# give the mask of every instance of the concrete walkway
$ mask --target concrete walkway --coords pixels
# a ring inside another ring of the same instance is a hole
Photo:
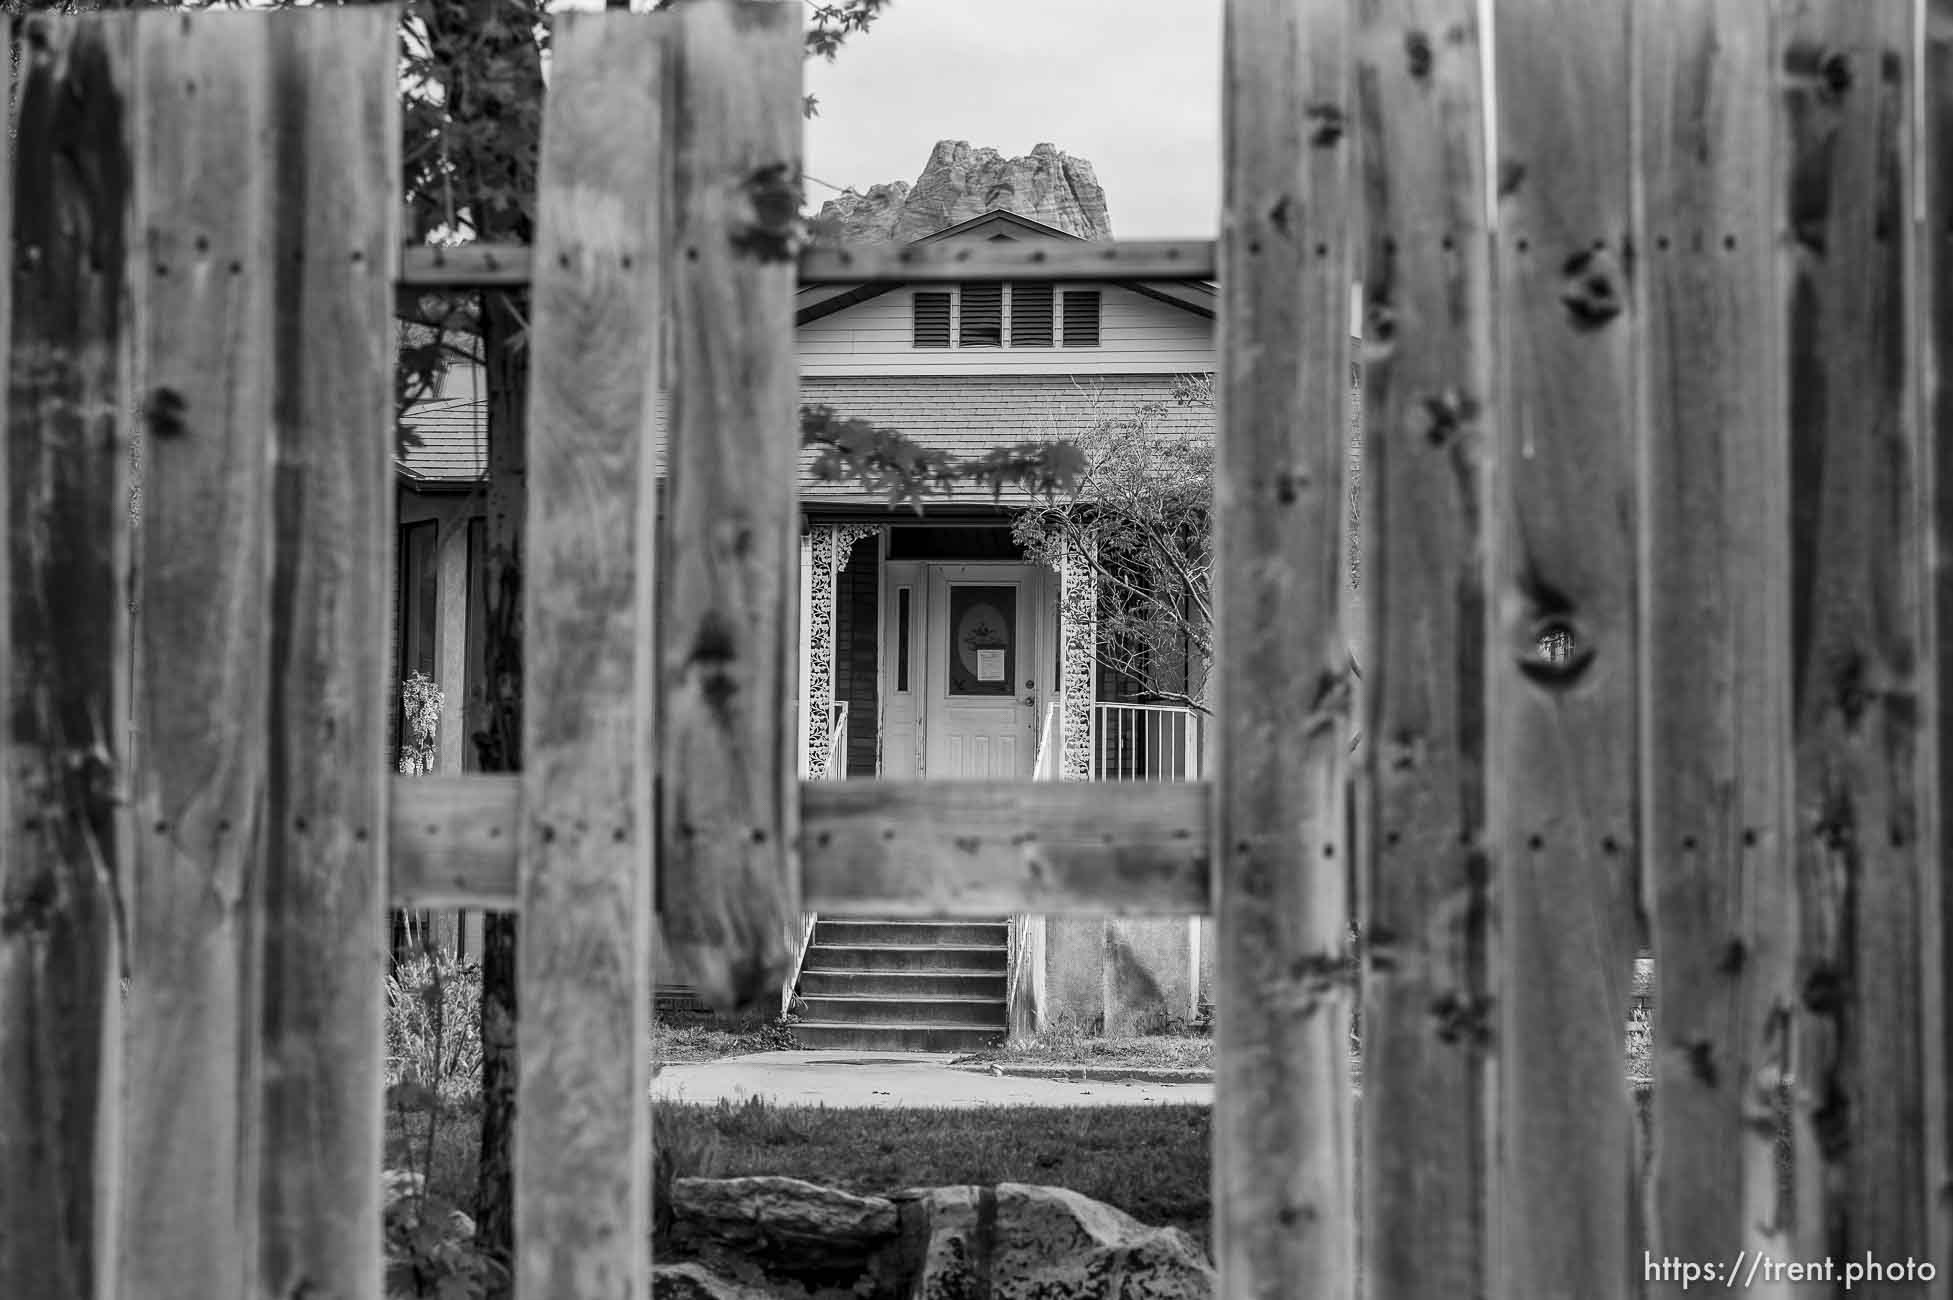
[[[1082,1106],[1168,1104],[1212,1104],[1213,1085],[1206,1082],[1117,1081],[1014,1076],[954,1067],[950,1053],[814,1051],[761,1052],[694,1064],[667,1064],[653,1083],[656,1099],[711,1104],[723,1098],[737,1102],[758,1095],[776,1104],[842,1107],[879,1107]]]

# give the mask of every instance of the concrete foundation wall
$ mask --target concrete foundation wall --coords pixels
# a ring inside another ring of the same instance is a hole
[[[1172,1024],[1190,1021],[1195,1017],[1201,960],[1198,948],[1199,922],[1183,918],[1087,918],[1049,917],[1046,922],[1046,1023],[1072,1023],[1116,1036],[1156,1032]]]

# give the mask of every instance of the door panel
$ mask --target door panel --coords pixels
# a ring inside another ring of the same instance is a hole
[[[1016,779],[1029,776],[1034,766],[1039,694],[1034,673],[1040,658],[1038,635],[1041,570],[1032,565],[931,565],[928,615],[925,628],[928,684],[925,698],[926,776],[931,779]]]

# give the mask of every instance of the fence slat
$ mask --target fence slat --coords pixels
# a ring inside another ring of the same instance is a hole
[[[540,175],[531,359],[528,554],[523,617],[527,643],[520,846],[519,1122],[516,1131],[517,1294],[526,1296],[640,1296],[649,1294],[649,1140],[652,794],[651,606],[654,520],[651,442],[662,290],[659,218],[664,170],[661,65],[669,21],[645,16],[565,13],[553,28],[554,86],[546,101]]]
[[[1915,476],[1932,465],[1913,391],[1921,368],[1908,363],[1908,246],[1914,235],[1906,162],[1915,56],[1912,5],[1803,0],[1786,6],[1778,29],[1785,212],[1792,466],[1792,642],[1795,674],[1796,856],[1800,902],[1799,1203],[1803,1249],[1842,1260],[1918,1258],[1929,1241],[1928,1152],[1939,1117],[1925,1110],[1923,925],[1937,864],[1930,790],[1933,636],[1922,615],[1930,598]],[[1923,1294],[1917,1283],[1882,1294]]]
[[[120,16],[26,21],[9,96],[15,130],[0,177],[0,237],[11,231],[10,276],[0,283],[0,326],[8,323],[4,462],[0,461],[0,533],[8,549],[0,569],[0,680],[6,693],[4,770],[0,770],[0,1170],[0,1296],[93,1296],[113,1293],[119,1171],[119,1108],[127,843],[115,806],[126,791],[129,575],[126,266],[131,159],[129,23]]]
[[[271,229],[269,25],[257,15],[209,15],[196,22],[156,12],[134,15],[139,86],[132,102],[141,133],[137,201],[145,246],[131,273],[138,324],[136,386],[146,409],[137,638],[134,873],[128,1013],[129,1089],[123,1269],[154,1295],[221,1299],[255,1292],[257,1060],[269,693],[264,619],[270,586],[274,363],[270,339],[276,278]]]
[[[265,819],[261,1232],[262,1294],[379,1298],[387,795],[386,720],[393,697],[387,646],[394,509],[392,271],[398,248],[399,102],[394,63],[399,9],[384,5],[327,9],[277,19],[272,27],[275,283],[270,349],[274,356],[276,455],[272,493],[275,541],[268,625],[271,685],[269,795]]]
[[[1638,1285],[1640,1258],[1630,1279],[1632,1121],[1624,1075],[1623,1041],[1637,940],[1633,407],[1630,222],[1629,0],[1589,0],[1574,10],[1556,0],[1501,0],[1495,26],[1498,224],[1494,290],[1501,326],[1489,598],[1487,840],[1496,879],[1498,941],[1491,968],[1497,1013],[1499,1192],[1493,1295],[1609,1298]]]
[[[1366,225],[1365,452],[1364,573],[1369,630],[1363,663],[1369,830],[1362,843],[1364,1253],[1368,1291],[1376,1300],[1489,1293],[1484,1208],[1489,1168],[1485,1128],[1489,1043],[1484,1034],[1488,900],[1484,849],[1484,441],[1491,426],[1492,366],[1480,33],[1472,0],[1363,0],[1358,65]]]
[[[1920,135],[1913,143],[1923,201],[1923,231],[1918,246],[1922,262],[1908,279],[1924,288],[1920,361],[1925,368],[1926,444],[1932,451],[1931,473],[1919,477],[1934,486],[1931,521],[1937,556],[1953,542],[1953,249],[1933,232],[1953,231],[1953,154],[1935,143],[1953,138],[1953,0],[1926,0],[1924,45],[1919,73],[1926,97]],[[1939,983],[1926,989],[1928,1012],[1923,1027],[1928,1036],[1926,1123],[1938,1123],[1938,1142],[1929,1155],[1928,1186],[1939,1186],[1953,1178],[1953,1007],[1953,884],[1942,875],[1938,882],[1936,943],[1923,954],[1926,971],[1939,971]],[[1953,563],[1938,562],[1933,593],[1934,645],[1936,708],[1930,715],[1936,726],[1937,797],[1924,803],[1940,854],[1946,853],[1947,809],[1953,808]],[[1926,1247],[1930,1259],[1953,1263],[1953,1206],[1935,1201],[1934,1235]],[[1942,1270],[1944,1285],[1953,1294],[1953,1275]]]
[[[679,8],[672,75],[674,372],[669,417],[669,579],[661,618],[663,858],[660,892],[664,939],[705,1000],[729,1008],[771,1001],[794,958],[788,936],[799,917],[794,683],[797,518],[797,361],[793,346],[794,230],[800,171],[800,7],[771,0],[701,0]]]
[[[1350,679],[1339,604],[1349,357],[1350,230],[1349,5],[1342,0],[1229,0],[1224,23],[1224,183],[1219,378],[1221,420],[1216,473],[1217,779],[1214,848],[1218,940],[1214,1162],[1215,1253],[1224,1295],[1354,1295],[1353,1112],[1347,1053],[1353,997],[1348,937],[1349,891],[1343,843]]]
[[[1645,220],[1639,242],[1646,408],[1641,422],[1642,630],[1643,833],[1656,984],[1653,1041],[1655,1176],[1651,1248],[1687,1260],[1719,1259],[1743,1248],[1788,1258],[1788,1217],[1778,1215],[1773,1099],[1789,1068],[1795,922],[1790,846],[1789,457],[1784,435],[1782,337],[1778,330],[1769,7],[1700,0],[1655,0],[1636,11],[1636,98]],[[1681,1295],[1680,1279],[1668,1279],[1657,1293]]]

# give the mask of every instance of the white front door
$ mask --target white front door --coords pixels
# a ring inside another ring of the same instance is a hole
[[[1042,658],[1039,633],[1044,569],[1018,564],[929,565],[928,613],[924,623],[926,666],[924,734],[927,779],[1016,779],[1031,776],[1036,762]]]

